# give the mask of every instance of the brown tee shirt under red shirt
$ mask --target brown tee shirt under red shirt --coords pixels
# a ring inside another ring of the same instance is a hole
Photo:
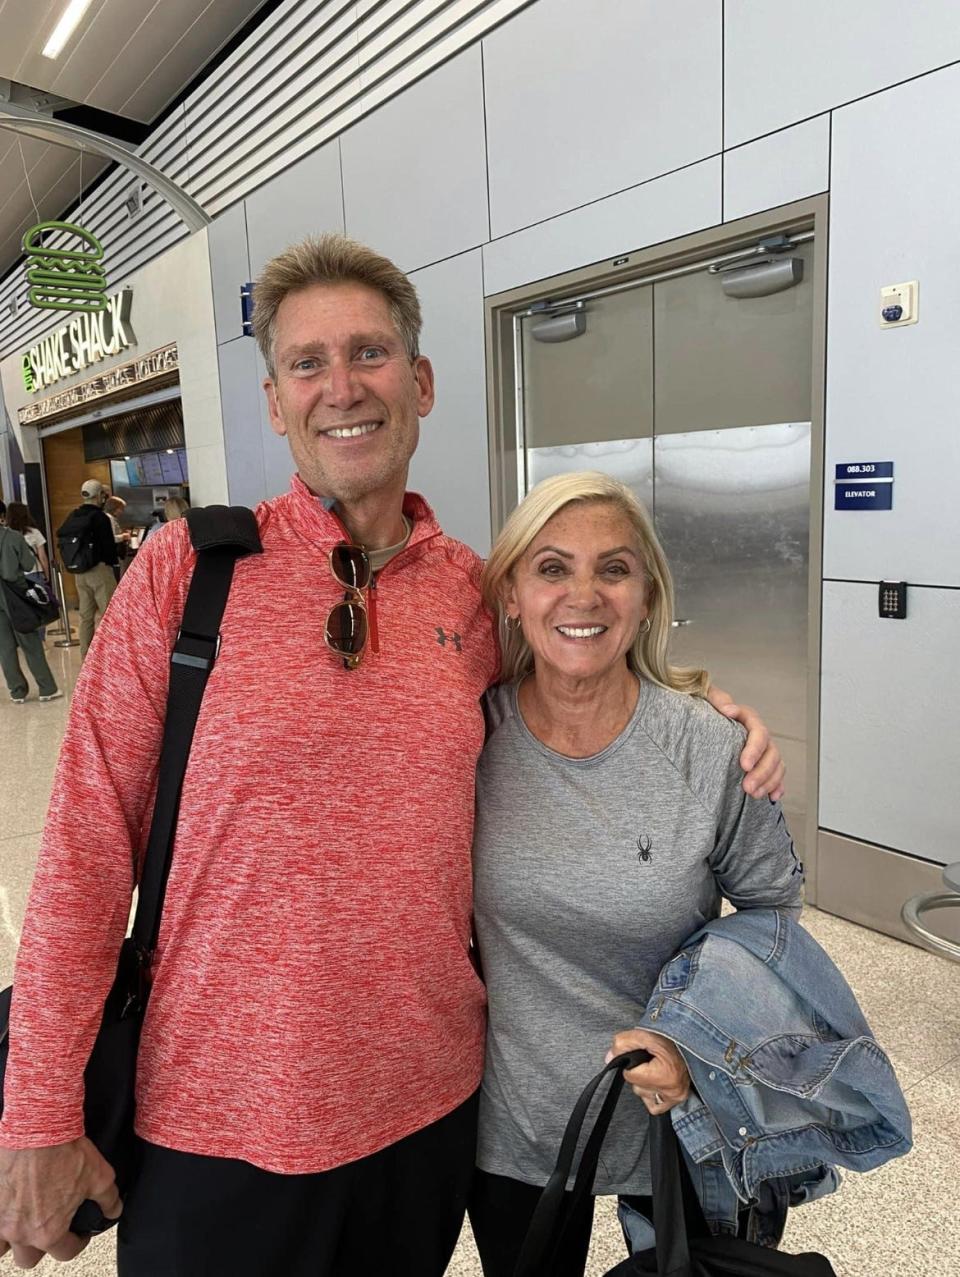
[[[323,619],[342,593],[328,569],[327,551],[346,534],[338,521],[297,478],[291,492],[256,509],[265,552],[239,561],[223,622],[221,652],[208,683],[184,784],[177,837],[139,1063],[137,1130],[148,1141],[183,1151],[240,1159],[283,1173],[318,1172],[365,1156],[444,1116],[477,1089],[482,1071],[485,997],[469,957],[474,776],[484,732],[479,699],[497,672],[494,626],[479,597],[480,559],[443,533],[423,499],[408,493],[404,508],[414,527],[408,543],[382,570],[375,593],[377,645],[349,672],[323,644]],[[125,575],[82,667],[65,736],[16,969],[1,1145],[27,1148],[71,1140],[82,1134],[82,1076],[128,920],[132,864],[142,853],[149,828],[170,658],[194,559],[182,519],[152,538]]]

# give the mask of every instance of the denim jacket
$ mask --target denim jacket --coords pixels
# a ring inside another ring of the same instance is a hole
[[[674,1040],[684,1057],[696,1091],[671,1114],[708,1220],[716,1231],[736,1232],[740,1202],[751,1205],[750,1238],[774,1246],[782,1235],[787,1208],[832,1192],[840,1185],[836,1166],[865,1172],[910,1151],[911,1118],[890,1061],[875,1040],[851,990],[831,959],[786,910],[748,909],[712,921],[695,933],[663,968],[639,1026]]]

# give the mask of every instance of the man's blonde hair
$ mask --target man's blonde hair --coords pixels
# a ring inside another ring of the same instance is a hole
[[[282,302],[290,294],[317,284],[359,283],[380,292],[388,303],[393,320],[411,360],[418,356],[422,317],[416,289],[405,274],[389,260],[363,245],[340,234],[329,233],[316,237],[308,237],[267,262],[254,284],[253,330],[271,379],[276,377],[275,342],[277,313]]]
[[[668,656],[673,616],[673,588],[671,572],[647,512],[627,486],[601,472],[587,471],[554,476],[539,483],[510,515],[494,545],[484,571],[482,588],[486,604],[499,615],[502,656],[502,678],[509,683],[532,671],[535,659],[521,629],[506,625],[504,599],[518,561],[551,518],[572,503],[609,504],[626,517],[635,533],[646,583],[646,599],[649,629],[639,631],[626,656],[631,671],[665,688],[692,695],[705,696],[710,680],[705,670],[670,666]]]

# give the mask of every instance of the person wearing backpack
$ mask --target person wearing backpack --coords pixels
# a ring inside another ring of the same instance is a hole
[[[85,656],[96,629],[102,619],[117,583],[113,570],[119,559],[111,523],[103,508],[109,492],[97,479],[87,479],[81,488],[82,504],[71,513],[57,531],[58,548],[64,567],[73,574],[77,587],[80,614],[79,633],[81,661]]]
[[[58,688],[45,656],[43,644],[38,633],[18,633],[8,612],[4,591],[0,588],[0,666],[13,703],[21,704],[27,699],[28,685],[19,662],[18,649],[22,650],[30,670],[38,686],[38,699],[45,702],[61,698],[63,694]],[[24,580],[25,574],[36,568],[36,556],[22,534],[5,526],[0,526],[0,577],[11,583]]]

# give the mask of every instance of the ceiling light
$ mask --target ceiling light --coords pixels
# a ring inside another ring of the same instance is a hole
[[[42,55],[50,59],[56,59],[60,54],[79,24],[90,5],[91,0],[69,0],[68,5],[43,50]]]

